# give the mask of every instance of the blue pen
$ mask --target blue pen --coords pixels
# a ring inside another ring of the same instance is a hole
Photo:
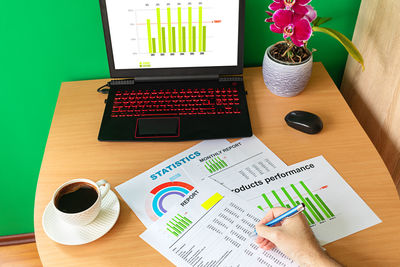
[[[304,203],[301,203],[288,211],[284,213],[267,223],[264,225],[271,227],[275,225],[283,220],[296,215],[302,212],[305,208],[305,207]],[[254,233],[257,234],[256,230],[254,230]]]
[[[296,215],[303,211],[305,207],[306,206],[302,203],[301,203],[288,211],[284,213],[267,223],[265,225],[270,227],[275,225],[285,219]]]

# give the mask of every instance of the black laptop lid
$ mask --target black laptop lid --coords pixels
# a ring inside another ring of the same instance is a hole
[[[244,10],[244,0],[217,0],[183,1],[147,0],[143,1],[133,0],[100,0],[100,4],[110,72],[111,77],[130,77],[208,75],[233,74],[241,74],[243,69]]]

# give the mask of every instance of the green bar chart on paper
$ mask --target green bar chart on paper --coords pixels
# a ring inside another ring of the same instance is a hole
[[[260,203],[257,207],[261,210],[266,211],[274,207],[279,207],[292,208],[301,203],[304,203],[306,207],[303,213],[306,217],[309,225],[313,225],[335,217],[334,212],[330,209],[328,205],[323,199],[319,193],[315,193],[315,191],[322,192],[328,188],[328,186],[323,186],[313,191],[308,187],[304,181],[300,181],[296,184],[292,184],[288,187],[282,187],[262,194],[260,200],[262,199],[264,203]]]
[[[215,157],[215,158],[208,160],[205,162],[204,166],[207,170],[210,173],[214,173],[227,167],[228,167],[228,164],[224,160],[219,157]]]
[[[221,23],[221,20],[203,21],[203,14],[208,11],[202,5],[185,7],[179,7],[155,8],[154,16],[146,18],[147,34],[147,50],[149,54],[162,54],[169,53],[169,54],[190,52],[191,53],[205,53],[207,45],[207,25],[203,24],[217,23]],[[154,40],[156,40],[156,46],[158,43],[158,47],[155,47]]]
[[[168,232],[177,237],[185,231],[192,223],[192,221],[188,218],[180,214],[176,214],[178,215],[174,217],[167,223],[166,224],[166,228]]]

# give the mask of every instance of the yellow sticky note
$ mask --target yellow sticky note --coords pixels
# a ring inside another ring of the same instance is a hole
[[[215,204],[223,198],[223,196],[218,193],[216,193],[207,200],[203,203],[201,205],[203,208],[207,210],[214,206]]]

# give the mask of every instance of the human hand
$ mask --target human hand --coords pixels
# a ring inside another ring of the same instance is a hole
[[[265,225],[268,222],[289,210],[286,208],[272,208],[266,215],[256,226],[256,230],[258,235],[256,242],[263,249],[268,250],[277,247],[290,258],[301,266],[340,266],[327,255],[324,253],[309,226],[305,217],[302,213],[286,219],[271,228]]]

